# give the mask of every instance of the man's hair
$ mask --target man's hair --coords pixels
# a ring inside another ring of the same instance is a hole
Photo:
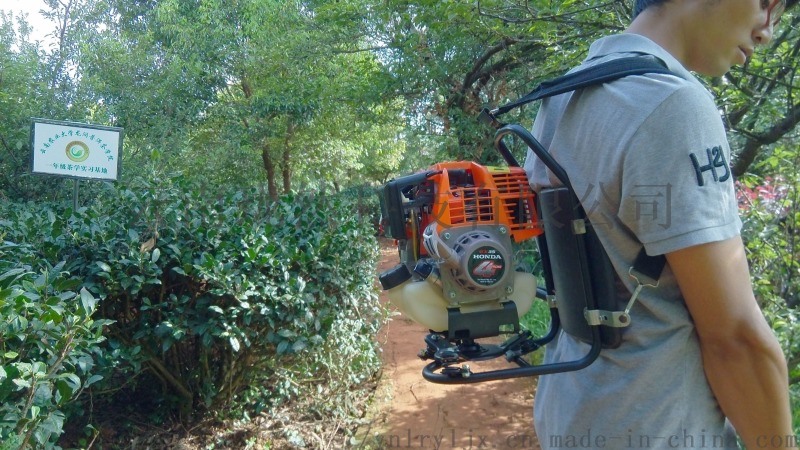
[[[638,16],[641,12],[650,7],[664,3],[670,0],[635,0],[634,17]]]

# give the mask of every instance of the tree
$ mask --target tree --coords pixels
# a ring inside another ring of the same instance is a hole
[[[798,74],[797,57],[800,52],[800,35],[797,31],[797,27],[800,22],[800,16],[795,17],[787,13],[777,28],[775,37],[768,48],[756,55],[745,68],[737,68],[725,76],[727,83],[717,84],[717,90],[725,101],[726,112],[725,116],[736,143],[737,156],[733,168],[734,175],[739,176],[750,170],[753,164],[769,146],[778,142],[795,130],[800,119],[800,98],[798,94]],[[793,7],[797,1],[788,1],[787,9]]]
[[[223,41],[232,46],[230,27],[210,28],[200,31],[199,25],[192,36],[204,36],[208,39],[190,39],[181,35],[184,30],[182,11],[195,11],[191,2],[164,2],[138,1],[134,2],[111,0],[99,6],[105,19],[103,26],[96,29],[82,43],[85,55],[83,63],[85,82],[88,87],[86,95],[99,105],[110,122],[126,130],[126,162],[128,167],[151,165],[153,156],[158,165],[175,161],[188,140],[192,130],[201,120],[209,105],[216,101],[217,92],[226,84],[226,61]]]
[[[621,27],[619,17],[629,13],[619,3],[577,2],[532,2],[498,1],[464,2],[451,0],[410,2],[400,1],[383,2],[382,7],[365,7],[375,25],[375,40],[384,46],[378,50],[395,78],[394,92],[408,99],[411,114],[421,133],[439,136],[444,157],[490,161],[495,155],[484,151],[491,146],[491,131],[477,126],[475,119],[483,106],[494,106],[523,95],[539,81],[561,73],[581,59],[589,42],[596,36]],[[523,110],[514,118],[530,121],[530,113]]]
[[[60,181],[50,178],[29,176],[31,117],[45,117],[49,114],[63,114],[63,109],[54,107],[57,105],[51,91],[47,89],[47,67],[43,60],[41,51],[36,44],[30,42],[30,26],[23,17],[15,17],[9,13],[1,13],[0,18],[0,118],[0,169],[0,199],[5,197],[26,200],[40,196],[47,198],[58,197]]]
[[[356,121],[371,122],[370,105],[379,105],[385,101],[375,93],[381,84],[382,68],[368,52],[340,51],[340,43],[330,38],[344,33],[344,25],[316,12],[331,5],[299,2],[248,0],[229,2],[213,0],[169,0],[157,3],[144,1],[132,3],[112,0],[111,6],[121,19],[117,25],[109,24],[108,30],[95,47],[95,56],[92,61],[93,86],[113,117],[133,136],[138,136],[137,147],[169,148],[167,158],[171,161],[190,161],[192,169],[217,168],[229,177],[229,173],[218,165],[220,155],[227,162],[233,154],[237,161],[256,161],[249,156],[257,154],[272,198],[292,190],[293,179],[300,173],[320,171],[319,167],[307,167],[310,152],[325,152],[321,140],[338,138],[337,116],[360,117]],[[351,133],[343,135],[349,142],[359,137]],[[315,144],[301,148],[300,143]]]
[[[483,106],[495,106],[520,97],[541,81],[559,75],[582,59],[590,42],[602,35],[622,30],[630,20],[632,11],[626,3],[585,0],[556,2],[509,0],[488,0],[475,2],[447,1],[384,1],[379,9],[371,1],[366,3],[377,41],[384,45],[379,51],[395,76],[395,92],[407,98],[422,133],[440,135],[441,157],[492,160],[485,150],[491,143],[490,131],[476,126],[474,119]],[[720,99],[733,133],[736,158],[734,173],[741,174],[748,170],[762,149],[787,135],[797,125],[798,111],[794,85],[798,47],[797,20],[791,12],[797,0],[789,0],[788,11],[777,31],[776,39],[744,69],[735,69],[723,79],[707,80]],[[534,114],[524,108],[506,119],[513,121],[530,122]]]

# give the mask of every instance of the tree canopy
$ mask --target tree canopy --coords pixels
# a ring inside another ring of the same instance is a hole
[[[29,27],[24,18],[5,13],[0,24],[2,48],[2,104],[4,121],[0,126],[2,193],[10,197],[34,198],[49,181],[26,176],[29,119],[35,116],[124,127],[126,133],[125,170],[173,170],[190,172],[215,183],[265,183],[272,197],[295,190],[381,182],[396,173],[439,159],[493,160],[490,132],[474,122],[479,109],[519,97],[541,81],[561,73],[582,59],[591,40],[624,28],[631,18],[631,3],[616,1],[428,0],[412,2],[401,0],[280,1],[274,0],[69,0],[47,0],[56,44],[48,49],[29,42]],[[736,68],[722,78],[706,80],[718,96],[736,153],[733,172],[742,176],[777,146],[794,143],[799,114],[796,90],[798,35],[792,0],[772,43],[755,55],[746,67]],[[514,119],[529,122],[533,111],[522,109]]]

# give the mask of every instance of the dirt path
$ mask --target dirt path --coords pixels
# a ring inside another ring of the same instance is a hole
[[[532,427],[532,409],[535,379],[530,378],[488,382],[470,385],[440,385],[427,382],[422,377],[421,371],[425,363],[417,357],[418,351],[424,347],[423,339],[427,331],[422,327],[398,314],[394,315],[379,337],[383,348],[384,369],[376,395],[371,424],[365,434],[364,447],[375,449],[410,448],[423,449],[540,449]],[[391,240],[382,240],[382,254],[379,273],[398,264],[397,252]],[[490,366],[483,362],[481,368],[508,367],[501,358]]]

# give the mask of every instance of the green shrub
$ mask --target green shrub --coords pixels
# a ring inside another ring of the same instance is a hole
[[[107,188],[92,206],[75,211],[48,206],[20,205],[7,208],[5,234],[17,242],[28,242],[40,258],[50,261],[67,260],[66,269],[100,300],[97,315],[115,322],[106,328],[107,345],[97,362],[105,370],[104,391],[152,401],[156,414],[176,412],[186,419],[196,411],[243,411],[235,406],[244,401],[255,411],[297,393],[291,377],[276,385],[278,375],[294,374],[295,378],[317,377],[315,371],[350,374],[335,381],[354,383],[375,372],[377,360],[371,339],[382,316],[372,282],[378,253],[369,216],[358,212],[358,197],[298,195],[272,202],[260,191],[209,190],[180,178],[153,181],[136,180],[123,187]],[[333,342],[343,346],[338,357],[330,348]]]
[[[5,242],[0,245],[0,441],[13,448],[25,448],[29,445],[39,448],[53,448],[63,429],[66,407],[77,399],[84,390],[102,378],[95,370],[95,357],[100,351],[99,344],[103,341],[102,328],[111,323],[107,320],[94,320],[90,318],[96,309],[97,298],[85,289],[79,289],[82,281],[71,276],[65,270],[63,261],[54,267],[41,260],[38,265],[30,265],[24,262],[34,259],[34,253],[29,246]]]
[[[367,218],[371,223],[375,232],[379,234],[382,216],[381,211],[381,199],[380,195],[382,190],[382,186],[378,187],[367,185],[358,185],[343,190],[340,195],[351,200],[354,206],[355,211],[359,216]]]

